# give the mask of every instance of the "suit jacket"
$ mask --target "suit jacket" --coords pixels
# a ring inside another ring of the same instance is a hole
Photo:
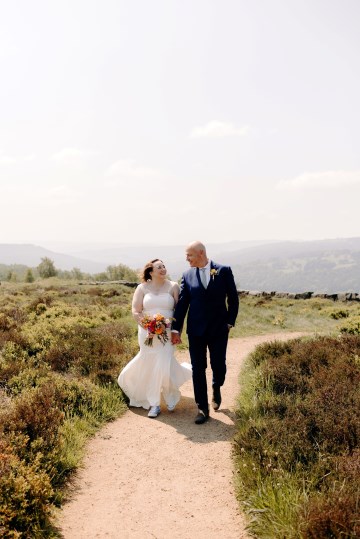
[[[188,311],[187,326],[187,333],[192,335],[199,336],[203,335],[207,330],[219,332],[227,328],[227,324],[234,325],[238,313],[239,303],[238,295],[231,268],[227,266],[222,266],[211,261],[210,274],[210,280],[207,288],[205,289],[201,282],[198,268],[191,268],[183,274],[181,283],[179,300],[175,308],[174,317],[172,328],[178,331],[182,330],[186,314]]]

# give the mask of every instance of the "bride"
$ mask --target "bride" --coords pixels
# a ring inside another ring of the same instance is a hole
[[[159,339],[157,334],[149,334],[145,326],[145,316],[162,315],[167,319],[171,319],[179,294],[179,287],[177,283],[167,279],[166,267],[161,260],[155,259],[145,265],[142,274],[142,283],[136,288],[132,303],[132,313],[138,324],[138,336],[140,351],[125,367],[121,372],[118,378],[119,385],[130,400],[130,406],[141,407],[149,410],[148,417],[155,418],[160,414],[160,400],[162,395],[169,411],[173,411],[181,396],[179,388],[183,383],[192,377],[191,365],[187,363],[179,364],[174,355],[174,351],[170,336],[170,328],[166,330],[166,335]]]

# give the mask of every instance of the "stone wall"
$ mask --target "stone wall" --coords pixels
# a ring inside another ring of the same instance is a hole
[[[294,293],[271,291],[272,292],[241,290],[238,289],[238,293],[239,297],[249,296],[269,298],[272,297],[277,298],[300,299],[320,298],[325,299],[330,299],[334,301],[360,301],[360,294],[354,292],[338,293],[330,294],[310,292]],[[81,282],[78,284],[87,285],[98,285],[121,284],[133,288],[137,287],[139,283],[122,280],[117,280],[115,281],[105,281]]]
[[[330,294],[309,292],[295,293],[280,292],[274,291],[269,292],[261,291],[256,291],[238,290],[239,297],[249,296],[270,298],[272,297],[277,298],[300,299],[309,299],[313,298],[330,299],[334,301],[360,301],[360,295],[354,292],[338,293]]]

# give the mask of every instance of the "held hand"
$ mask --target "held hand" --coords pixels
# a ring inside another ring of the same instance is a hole
[[[171,332],[171,341],[173,345],[176,345],[181,343],[181,338],[179,333],[175,332]]]

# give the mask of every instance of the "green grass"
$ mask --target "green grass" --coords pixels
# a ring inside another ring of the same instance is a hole
[[[249,495],[244,506],[246,509],[251,531],[259,537],[276,539],[280,537],[288,538],[293,537],[300,537],[299,522],[298,517],[299,511],[307,497],[306,490],[301,491],[298,481],[293,479],[292,475],[289,474],[283,477],[281,482],[276,482],[271,478],[259,478],[258,484],[258,488]]]
[[[320,299],[314,298],[305,300],[299,299],[273,298],[269,299],[258,297],[246,296],[240,299],[240,307],[236,325],[231,331],[231,337],[242,337],[269,333],[292,332],[308,332],[322,335],[336,333],[344,323],[343,319],[335,319],[330,315],[344,309],[344,304],[327,299]],[[360,312],[360,304],[356,302],[346,303],[346,309],[349,313],[349,319],[355,318]]]
[[[320,299],[314,298],[306,300],[301,299],[273,298],[246,296],[240,298],[239,312],[235,326],[230,333],[230,338],[242,337],[287,332],[301,332],[322,335],[339,333],[344,325],[348,324],[356,325],[360,316],[360,304],[356,302],[349,302],[345,304],[327,299]],[[182,343],[178,348],[183,349],[189,348],[185,329],[182,334]]]
[[[297,339],[284,343],[277,341],[262,344],[250,355],[240,376],[241,388],[237,408],[237,431],[234,441],[237,495],[242,508],[248,517],[249,529],[258,538],[275,539],[282,537],[289,539],[322,539],[342,537],[354,538],[360,535],[359,509],[360,489],[360,361],[360,336],[343,333],[340,335]]]

